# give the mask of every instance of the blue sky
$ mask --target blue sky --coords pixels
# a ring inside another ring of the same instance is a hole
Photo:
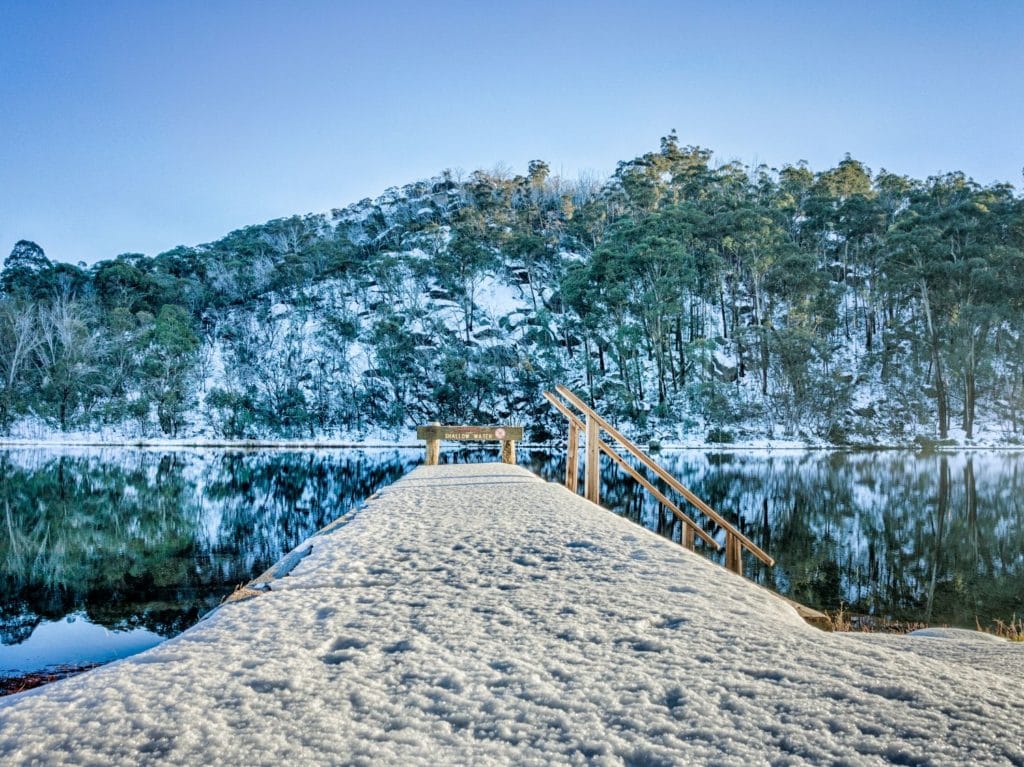
[[[124,252],[156,253],[177,245],[211,241],[238,227],[294,213],[328,210],[452,167],[468,171],[502,164],[522,173],[529,159],[540,158],[565,175],[612,172],[616,162],[656,148],[660,137],[675,127],[682,143],[706,145],[719,159],[780,165],[806,159],[816,171],[831,167],[848,152],[871,166],[920,177],[960,169],[983,183],[1007,180],[1019,188],[1024,157],[1024,2],[530,2],[174,2],[95,3],[0,0],[0,256],[20,238],[35,239],[55,260],[92,262]]]

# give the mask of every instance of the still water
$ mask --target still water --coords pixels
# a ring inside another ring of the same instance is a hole
[[[140,651],[192,625],[235,587],[260,573],[303,539],[421,462],[420,450],[241,451],[199,450],[182,451],[11,449],[0,454],[0,678],[60,666],[102,662]],[[810,606],[829,609],[845,605],[855,612],[895,619],[971,627],[1024,613],[1024,454],[1003,452],[924,455],[906,452],[725,452],[681,451],[661,453],[662,463],[778,560],[771,570],[747,557],[747,575]],[[645,494],[606,465],[601,501],[622,514],[678,541],[678,524]],[[562,480],[565,455],[558,451],[521,451],[520,463],[549,479]],[[443,460],[494,460],[494,452],[445,452]]]

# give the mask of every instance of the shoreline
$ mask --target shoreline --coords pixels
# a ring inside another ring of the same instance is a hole
[[[0,676],[0,697],[14,695],[72,677],[115,661],[108,661],[104,663],[70,664],[63,664],[10,676]]]
[[[168,439],[94,439],[0,439],[0,449],[63,447],[94,448],[120,448],[181,450],[186,449],[280,450],[356,449],[361,450],[424,450],[424,442],[323,439],[280,440],[270,439],[237,440],[196,438]],[[663,443],[651,449],[653,453],[668,451],[732,452],[745,451],[770,452],[855,452],[910,451],[922,453],[997,452],[1024,452],[1024,445],[957,444],[927,445],[912,442],[900,444],[850,444],[846,445],[826,444],[802,444],[756,440],[751,442],[719,443]],[[566,448],[564,441],[534,443],[528,442],[517,443],[517,449],[530,450],[557,450]],[[498,443],[483,442],[472,445],[460,442],[441,441],[442,447],[450,449],[501,449]]]

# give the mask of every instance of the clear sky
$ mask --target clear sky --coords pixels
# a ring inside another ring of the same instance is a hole
[[[0,0],[0,257],[20,238],[36,240],[54,260],[92,262],[124,252],[158,253],[176,245],[211,241],[238,227],[296,213],[331,209],[450,168],[468,171],[504,164],[521,173],[530,159],[541,158],[568,178],[583,172],[610,173],[618,162],[657,148],[659,138],[675,127],[682,143],[709,147],[719,159],[780,165],[806,159],[816,171],[832,167],[847,151],[870,166],[920,177],[960,169],[980,182],[1009,181],[1020,189],[1024,152],[1024,1],[958,2],[828,2],[556,2],[389,2],[48,2],[44,0]]]

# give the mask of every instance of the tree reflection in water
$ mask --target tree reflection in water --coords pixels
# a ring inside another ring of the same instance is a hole
[[[107,449],[96,451],[13,450],[0,453],[0,513],[4,534],[0,538],[0,645],[23,643],[40,623],[83,614],[90,622],[120,632],[142,627],[167,638],[192,625],[236,586],[263,571],[304,538],[412,468],[419,459],[418,451],[194,451],[158,452]]]
[[[189,627],[234,588],[264,570],[304,538],[414,467],[423,457],[419,450],[232,451],[48,450],[0,451],[0,646],[22,644],[39,624],[75,614],[114,631],[144,628],[167,638]],[[1003,452],[946,454],[809,452],[722,452],[674,451],[658,456],[666,467],[778,559],[771,570],[746,557],[747,575],[813,607],[836,608],[845,603],[854,611],[901,620],[917,620],[971,627],[1024,614],[1024,564],[1023,455]],[[603,468],[602,502],[620,513],[678,541],[680,524],[610,464]],[[519,461],[550,480],[563,481],[564,451],[522,451]],[[495,460],[494,450],[444,452],[443,461]]]
[[[810,451],[739,452],[667,451],[657,457],[664,466],[777,559],[776,568],[768,569],[746,554],[745,566],[748,576],[812,607],[832,609],[845,605],[855,612],[903,621],[921,621],[972,628],[1024,614],[1024,454],[1003,451],[926,454],[901,451],[859,452]],[[608,462],[602,464],[602,504],[678,542],[680,524],[644,491]],[[525,461],[535,470],[554,481],[563,480],[565,456],[531,452]]]

